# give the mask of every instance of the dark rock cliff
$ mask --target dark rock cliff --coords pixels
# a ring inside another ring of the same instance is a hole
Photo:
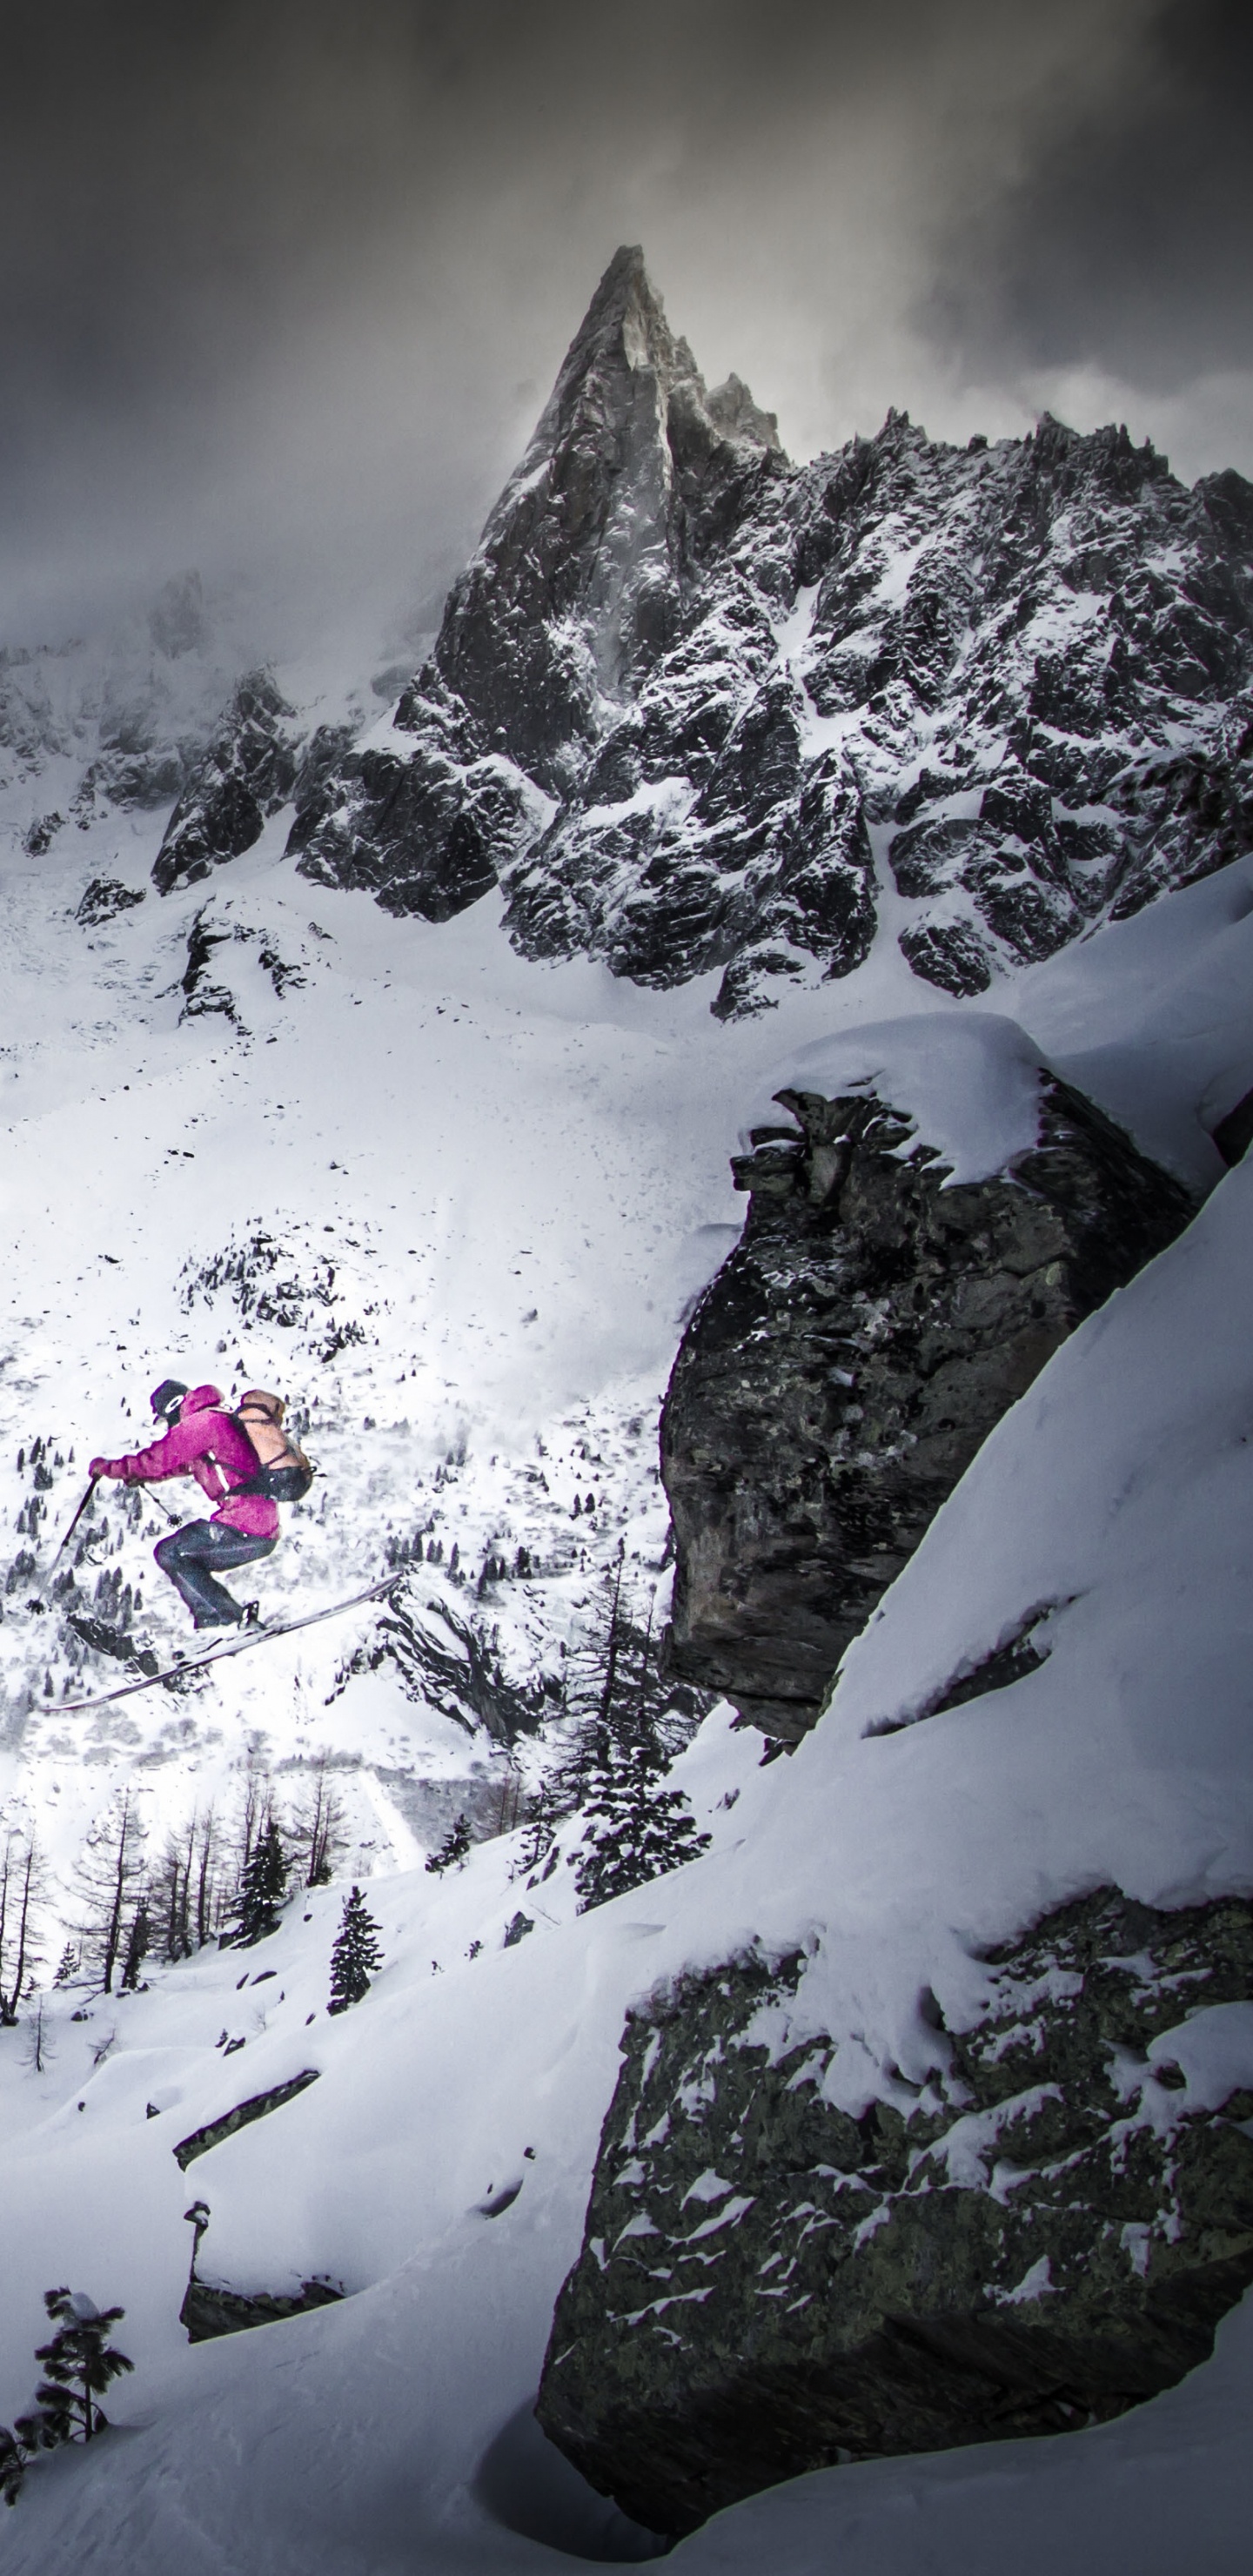
[[[778,1094],[796,1126],[753,1131],[756,1151],[733,1162],[737,1186],[752,1194],[743,1238],[705,1293],[684,1335],[662,1413],[662,1467],[677,1543],[670,1667],[683,1678],[727,1695],[771,1737],[795,1741],[815,1720],[840,1658],[995,1424],[1078,1322],[1179,1233],[1192,1211],[1186,1194],[1089,1103],[1052,1075],[1041,1075],[1038,1143],[996,1178],[957,1186],[929,1147],[910,1144],[910,1122],[865,1091],[832,1100],[810,1091]]]
[[[1214,2324],[1253,2278],[1253,2094],[1209,2102],[1174,2056],[1198,2010],[1253,1997],[1253,1914],[1239,1899],[1176,1913],[1152,1911],[1108,1888],[1059,1909],[988,1959],[988,2010],[973,2030],[936,2032],[933,2076],[850,2118],[823,2091],[835,2051],[822,2039],[772,2052],[763,2031],[795,1989],[803,1962],[745,1961],[697,1979],[627,2022],[622,2073],[604,2127],[581,2256],[559,2296],[537,2411],[544,2429],[592,2483],[648,2527],[677,2534],[778,2479],[846,2460],[1070,2429],[1108,2418],[1177,2380],[1210,2352]]]
[[[152,873],[159,893],[167,894],[176,886],[202,882],[216,866],[242,854],[258,840],[266,819],[291,797],[297,769],[295,710],[284,701],[270,673],[258,670],[240,681],[214,742],[171,815]]]
[[[388,909],[440,920],[502,883],[508,933],[528,956],[592,953],[639,982],[668,985],[718,966],[722,1015],[764,1007],[782,978],[843,976],[866,957],[885,883],[910,906],[899,944],[916,974],[956,994],[986,990],[997,967],[1045,956],[1101,918],[1123,915],[1253,847],[1253,491],[1232,472],[1183,488],[1162,458],[1113,427],[1084,437],[1047,418],[1031,438],[950,448],[893,412],[878,435],[796,468],[739,379],[708,392],[685,342],[671,332],[637,250],[622,250],[606,272],[530,445],[448,600],[433,657],[401,699],[387,740],[332,758],[308,784],[291,842],[303,871],[319,881],[369,888]]]

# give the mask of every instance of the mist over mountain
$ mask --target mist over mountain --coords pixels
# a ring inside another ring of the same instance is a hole
[[[125,0],[105,16],[82,0],[12,10],[0,132],[0,317],[8,360],[0,403],[0,639],[52,643],[134,609],[186,565],[249,596],[268,656],[375,583],[387,597],[446,588],[528,430],[595,276],[620,242],[641,240],[713,383],[736,368],[778,412],[784,448],[800,460],[876,431],[892,405],[943,439],[1024,434],[1044,408],[1086,430],[1114,417],[1167,453],[1187,481],[1231,463],[1249,474],[1245,158],[1231,129],[1245,87],[1247,30],[1234,0],[968,0],[942,11],[894,0],[873,13],[809,0],[698,0],[678,12],[644,0],[627,44],[616,10],[552,0],[521,13],[490,0],[439,12],[409,0],[364,0],[350,22],[322,0],[216,0],[190,14]]]

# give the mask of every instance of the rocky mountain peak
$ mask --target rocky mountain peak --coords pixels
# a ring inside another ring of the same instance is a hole
[[[777,426],[735,377],[709,398],[687,342],[672,333],[638,247],[623,247],[609,264],[565,359],[533,438],[488,520],[477,553],[449,597],[434,657],[439,676],[486,728],[493,748],[509,751],[548,792],[560,793],[678,633],[691,557],[700,551],[700,524],[716,487],[742,473],[744,456],[778,448]]]
[[[690,350],[670,332],[661,301],[648,276],[640,246],[622,246],[607,267],[567,353],[527,456],[570,435],[589,384],[603,383],[614,374],[648,369],[664,381],[677,372],[695,372]],[[519,472],[528,470],[526,458]]]
[[[726,436],[781,452],[776,415],[762,410],[755,402],[748,385],[733,371],[721,385],[710,392],[706,399],[706,409],[711,420]]]
[[[710,392],[632,245],[616,253],[569,348],[536,431],[448,599],[432,657],[400,699],[386,739],[319,735],[300,771],[290,848],[314,881],[367,888],[390,910],[443,920],[502,885],[508,936],[529,957],[593,955],[636,982],[666,986],[720,968],[719,1016],[769,1009],[785,986],[846,976],[863,964],[886,914],[909,969],[956,997],[988,993],[995,980],[1253,848],[1253,490],[1232,473],[1185,488],[1160,455],[1116,425],[1081,434],[1046,415],[1027,438],[946,444],[894,408],[878,433],[797,467],[782,454],[775,422],[734,374]],[[237,818],[207,862],[239,848]]]

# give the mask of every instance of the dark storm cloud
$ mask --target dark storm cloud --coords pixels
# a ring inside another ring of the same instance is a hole
[[[186,560],[321,599],[402,571],[415,588],[446,573],[527,431],[598,274],[621,239],[642,239],[671,312],[711,374],[748,373],[797,451],[873,426],[893,399],[943,428],[956,420],[963,372],[1021,418],[1015,368],[1092,360],[1132,384],[1179,383],[1226,341],[1218,285],[1198,310],[1196,271],[1245,289],[1225,245],[1235,197],[1204,148],[1207,119],[1232,116],[1224,89],[1235,17],[1205,0],[941,0],[831,0],[460,0],[446,8],[399,0],[42,0],[37,8],[9,3],[0,101],[0,619],[8,635],[90,613]],[[1141,167],[1146,141],[1162,159],[1164,196]]]
[[[1068,116],[1064,99],[1044,110],[1034,163],[989,213],[952,241],[935,308],[939,328],[957,332],[970,358],[986,369],[1014,354],[1041,365],[1095,364],[1137,387],[1174,389],[1199,373],[1253,364],[1253,13],[1246,0],[1173,0],[1146,28],[1119,84],[1093,107]]]

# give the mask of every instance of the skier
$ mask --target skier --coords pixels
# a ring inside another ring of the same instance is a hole
[[[194,1520],[161,1539],[154,1551],[156,1562],[192,1611],[196,1629],[256,1623],[258,1603],[238,1604],[214,1576],[270,1555],[278,1541],[279,1521],[275,1500],[257,1487],[261,1462],[244,1426],[250,1418],[279,1429],[284,1408],[280,1399],[252,1388],[241,1399],[238,1418],[225,1409],[220,1390],[208,1384],[191,1389],[169,1378],[152,1392],[153,1417],[165,1426],[164,1434],[143,1450],[117,1459],[93,1458],[88,1471],[92,1479],[113,1478],[128,1483],[150,1483],[189,1472],[216,1508],[210,1520]]]

